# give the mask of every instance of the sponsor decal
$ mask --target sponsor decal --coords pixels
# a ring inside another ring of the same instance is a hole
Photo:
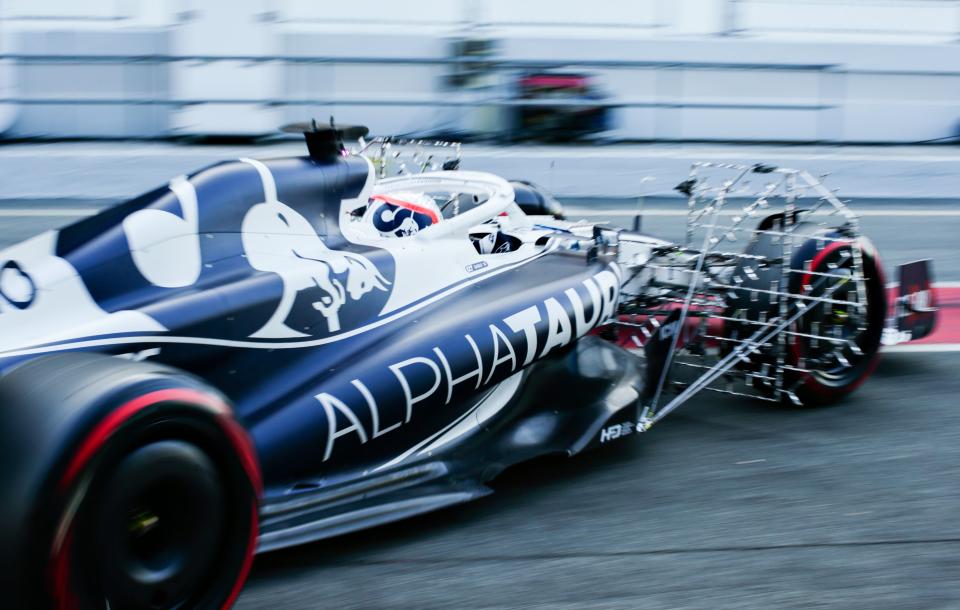
[[[222,203],[203,210],[203,188],[185,177],[175,178],[163,189],[56,232],[49,232],[0,251],[0,314],[16,313],[16,322],[9,316],[0,316],[0,333],[7,351],[38,343],[117,334],[175,332],[198,339],[195,343],[223,341],[233,332],[238,339],[292,339],[330,335],[377,317],[387,296],[369,300],[371,293],[387,294],[392,284],[367,256],[329,248],[305,215],[279,200],[273,172],[258,160],[241,159],[256,172],[233,173],[244,189],[248,207],[224,210]],[[233,292],[229,302],[215,289],[249,275],[251,270],[265,272],[264,280]],[[178,306],[155,306],[185,297]],[[217,223],[217,233],[209,233],[208,223]],[[371,301],[355,311],[349,308],[364,301]],[[248,187],[258,182],[263,195]],[[122,216],[125,207],[136,208]]]
[[[31,306],[35,299],[37,292],[36,284],[31,276],[23,270],[20,264],[12,260],[7,260],[0,267],[0,314],[4,311],[6,305],[16,309],[22,310]]]
[[[408,424],[421,409],[451,404],[457,391],[473,392],[507,377],[540,358],[571,343],[614,315],[619,297],[619,269],[612,265],[578,285],[498,319],[448,342],[387,365],[385,371],[371,371],[368,379],[352,379],[347,386],[318,393],[314,398],[324,413],[326,422],[324,462],[333,456],[340,438],[351,437],[363,444]]]
[[[283,294],[272,315],[260,329],[251,334],[251,338],[285,338],[310,336],[289,327],[286,323],[299,292],[317,287],[321,293],[310,305],[325,318],[328,333],[341,330],[340,311],[349,301],[357,301],[373,290],[386,291],[389,283],[369,259],[359,255],[332,250],[326,246],[313,227],[300,213],[278,200],[273,176],[263,163],[250,159],[241,159],[257,169],[263,184],[265,201],[251,207],[244,217],[241,230],[244,253],[251,266],[258,270],[277,273],[283,281]]]
[[[601,430],[600,437],[600,442],[601,444],[624,437],[633,433],[635,425],[633,422],[625,422],[609,426]]]
[[[190,286],[199,279],[202,267],[202,258],[199,231],[199,209],[197,193],[190,181],[181,176],[171,181],[169,186],[181,208],[181,216],[165,210],[150,208],[134,211],[123,220],[122,226],[134,264],[144,278],[156,287],[175,288]]]
[[[155,332],[167,330],[152,318],[138,311],[122,311],[111,313],[103,310],[91,297],[77,271],[64,259],[55,255],[56,232],[46,232],[10,247],[0,253],[0,310],[0,345],[6,349],[13,349],[39,341],[50,341],[78,336],[134,331]]]

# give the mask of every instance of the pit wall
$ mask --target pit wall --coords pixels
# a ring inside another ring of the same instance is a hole
[[[384,0],[349,3],[241,0],[90,0],[84,4],[66,0],[0,0],[0,129],[6,137],[155,138],[204,135],[251,136],[270,133],[282,123],[314,116],[368,124],[374,133],[504,135],[517,104],[513,84],[524,71],[561,70],[591,75],[612,115],[610,139],[823,142],[917,142],[954,137],[960,123],[960,2],[937,0],[597,0],[589,3],[558,3],[545,0],[453,0],[419,8]]]

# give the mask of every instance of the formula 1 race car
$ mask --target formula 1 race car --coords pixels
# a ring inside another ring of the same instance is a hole
[[[509,466],[545,454],[574,454],[647,429],[699,391],[710,390],[801,406],[836,401],[868,377],[882,343],[918,338],[932,330],[935,312],[926,262],[908,265],[890,316],[880,258],[845,205],[808,173],[775,167],[699,164],[679,187],[689,205],[685,244],[564,218],[560,204],[536,185],[460,169],[458,145],[365,138],[366,129],[302,124],[308,157],[222,162],[61,229],[36,236],[0,252],[0,465],[0,575],[6,608],[216,608],[234,603],[255,554],[392,521],[483,496],[489,480]],[[763,182],[755,198],[743,196],[749,181]],[[343,141],[360,141],[354,154]]]

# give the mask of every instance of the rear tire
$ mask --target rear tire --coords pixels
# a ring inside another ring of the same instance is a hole
[[[35,440],[11,478],[13,497],[18,500],[12,516],[19,534],[9,547],[0,550],[14,588],[19,587],[18,607],[67,609],[106,608],[224,608],[232,605],[248,573],[256,545],[260,476],[251,445],[222,396],[192,377],[161,366],[90,355],[72,354],[43,358],[12,371],[0,381],[5,399],[18,411],[29,409],[35,415],[15,418],[13,431]],[[45,420],[49,429],[35,428]],[[41,383],[54,376],[56,384]]]
[[[202,580],[211,576],[211,562],[225,543],[226,490],[216,464],[197,446],[183,440],[155,440],[134,449],[109,472],[102,473],[95,489],[88,490],[88,499],[76,519],[75,556],[97,558],[86,580],[103,591],[85,593],[93,598],[109,598],[111,607],[128,608],[163,607],[171,603],[185,604],[191,592],[202,588]]]

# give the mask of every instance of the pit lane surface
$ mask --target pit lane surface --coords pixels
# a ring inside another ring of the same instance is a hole
[[[237,608],[701,608],[835,607],[840,608],[956,608],[960,603],[957,577],[960,572],[960,412],[957,408],[959,354],[886,354],[873,380],[841,406],[800,411],[741,401],[700,397],[642,436],[630,436],[596,453],[519,467],[496,482],[497,493],[474,503],[371,531],[259,557]]]
[[[358,608],[760,608],[783,607],[901,608],[960,607],[960,519],[959,353],[886,353],[874,378],[842,406],[800,411],[703,395],[642,436],[634,435],[593,454],[520,466],[494,483],[498,493],[477,502],[374,530],[259,557],[247,586],[237,605],[239,609]],[[914,258],[935,257],[937,280],[960,281],[956,212],[939,217],[867,216],[862,228],[877,243],[888,267]],[[0,204],[0,245],[7,245],[85,214],[99,203],[31,201]],[[643,229],[669,237],[680,235],[683,218],[650,215]],[[870,203],[857,208],[897,210],[910,208]]]

